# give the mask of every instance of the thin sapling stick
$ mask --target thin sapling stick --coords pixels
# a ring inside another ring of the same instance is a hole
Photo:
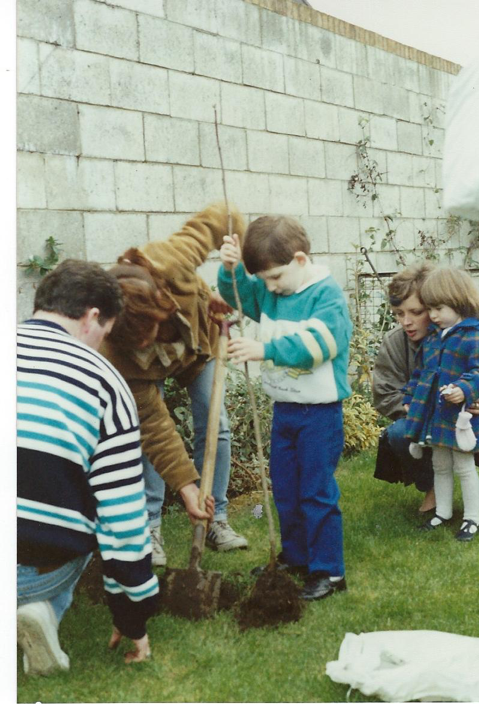
[[[263,450],[259,418],[254,390],[251,382],[247,361],[244,364],[244,371],[248,393],[253,414],[253,423],[258,455],[258,460],[268,525],[270,548],[270,557],[268,569],[273,569],[276,564],[276,538],[273,518],[270,504],[266,473],[266,468]],[[228,232],[229,236],[233,236],[232,218],[227,196],[226,179],[219,134],[216,106],[214,106],[215,123],[215,131],[221,171],[224,196],[227,211],[228,221]],[[240,333],[244,337],[244,317],[235,274],[234,266],[231,271],[234,296],[239,319]]]

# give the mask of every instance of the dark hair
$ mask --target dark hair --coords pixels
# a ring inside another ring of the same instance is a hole
[[[41,311],[57,313],[71,319],[78,320],[91,308],[99,308],[98,322],[102,326],[109,320],[118,316],[123,307],[122,291],[116,279],[98,264],[81,260],[67,259],[46,275],[37,289],[34,302],[34,312]]]
[[[299,251],[309,254],[310,250],[310,243],[306,232],[299,222],[288,216],[262,216],[251,223],[247,229],[244,241],[242,253],[244,263],[247,270],[252,274],[269,269],[275,266],[289,264],[293,258],[295,253]]]
[[[421,262],[423,263],[414,264],[407,267],[394,275],[388,287],[389,301],[391,306],[399,306],[408,298],[413,295],[417,295],[420,301],[423,303],[421,296],[421,289],[428,275],[434,270],[435,266],[429,262]]]
[[[142,341],[150,336],[156,323],[161,323],[161,328],[157,340],[166,341],[172,333],[171,327],[167,322],[171,315],[178,307],[173,300],[164,280],[151,262],[136,248],[131,248],[118,258],[118,263],[113,267],[109,271],[117,280],[123,292],[124,306],[122,313],[117,319],[113,328],[109,335],[109,342],[130,349],[137,348]]]

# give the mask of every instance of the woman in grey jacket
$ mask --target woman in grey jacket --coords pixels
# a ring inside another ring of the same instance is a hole
[[[433,485],[433,474],[430,451],[425,452],[422,459],[413,459],[408,450],[410,440],[405,437],[405,424],[406,414],[403,404],[403,388],[411,377],[415,366],[415,355],[420,343],[427,333],[430,322],[429,316],[420,296],[420,290],[427,276],[434,268],[432,264],[426,262],[407,267],[393,277],[389,286],[389,300],[399,325],[386,334],[378,352],[373,373],[373,396],[374,404],[379,413],[391,419],[393,423],[386,428],[381,437],[375,473],[374,477],[393,483],[402,482],[406,485],[414,483],[417,489],[426,493],[419,510],[422,514],[436,507]]]

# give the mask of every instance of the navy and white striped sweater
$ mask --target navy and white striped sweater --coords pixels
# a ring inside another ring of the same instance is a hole
[[[124,380],[105,358],[54,323],[33,318],[18,327],[18,559],[20,563],[40,566],[65,562],[99,547],[103,563],[104,585],[115,626],[126,636],[137,639],[144,635],[146,619],[156,611],[158,600],[158,580],[151,570],[151,544],[147,516],[142,472],[139,425],[135,402]]]

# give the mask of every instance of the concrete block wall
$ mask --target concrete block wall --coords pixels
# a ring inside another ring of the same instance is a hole
[[[359,203],[348,190],[348,181],[357,168],[356,142],[363,136],[358,121],[365,116],[371,143],[370,153],[384,173],[380,193],[381,207],[388,213],[398,213],[400,245],[412,249],[417,243],[419,230],[437,231],[445,224],[439,195],[444,109],[450,83],[458,67],[347,24],[289,0],[42,0],[18,0],[18,261],[41,252],[46,238],[52,235],[63,243],[64,256],[85,257],[108,265],[129,246],[168,236],[192,213],[224,196],[213,120],[216,107],[229,196],[249,219],[271,212],[292,214],[303,222],[311,236],[314,258],[326,258],[341,285],[348,286],[346,260],[359,244],[370,244],[366,229],[380,224],[380,207],[370,201]],[[30,313],[35,282],[19,270],[19,318]],[[394,256],[386,250],[372,257],[384,272],[396,268]],[[201,269],[211,284],[216,278],[217,256]]]

